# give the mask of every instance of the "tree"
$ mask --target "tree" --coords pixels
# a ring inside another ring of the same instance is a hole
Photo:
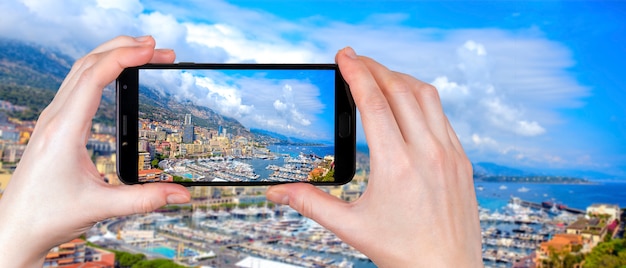
[[[120,267],[131,267],[137,263],[146,259],[146,256],[143,254],[134,254],[126,252],[116,251],[115,252],[115,257],[116,261],[118,261]]]
[[[132,268],[183,268],[186,266],[182,266],[177,264],[170,260],[164,259],[157,259],[153,260],[147,261],[142,261],[137,263],[132,266]]]
[[[585,256],[584,268],[609,267],[620,267],[626,265],[626,240],[622,239],[614,239],[609,242],[605,242],[601,243],[594,247],[590,253]]]
[[[176,182],[193,182],[193,180],[188,178],[184,178],[180,176],[173,176],[173,181]]]

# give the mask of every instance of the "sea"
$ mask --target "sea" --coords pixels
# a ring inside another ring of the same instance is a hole
[[[481,207],[494,211],[503,208],[507,204],[511,197],[517,197],[523,200],[539,203],[545,201],[549,201],[565,205],[569,207],[584,210],[589,206],[596,203],[613,204],[626,208],[626,182],[612,181],[604,181],[592,182],[588,184],[552,184],[530,183],[483,182],[477,181],[475,185],[478,202]]]
[[[282,166],[285,162],[285,156],[296,157],[302,153],[309,155],[312,154],[321,157],[329,155],[334,155],[334,146],[330,145],[309,146],[289,145],[271,145],[267,148],[273,153],[279,155],[279,157],[274,159],[259,159],[255,158],[251,159],[242,159],[236,160],[245,163],[250,164],[256,173],[260,175],[260,178],[267,178],[272,174],[273,170],[265,169],[269,165]]]
[[[305,146],[298,145],[269,145],[268,148],[271,152],[278,154],[287,154],[293,157],[297,157],[300,153],[309,154],[313,154],[318,156],[323,157],[327,155],[334,155],[334,151],[335,147],[332,145]]]

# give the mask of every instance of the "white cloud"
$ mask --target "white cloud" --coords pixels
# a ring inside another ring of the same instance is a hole
[[[348,23],[320,16],[295,20],[283,19],[263,11],[242,8],[223,1],[194,1],[182,3],[163,1],[75,1],[61,5],[53,1],[29,1],[0,1],[0,35],[56,46],[74,56],[79,56],[104,41],[120,34],[134,35],[153,34],[159,47],[168,47],[176,50],[179,61],[212,62],[332,62],[336,51],[347,45],[353,46],[359,54],[371,56],[392,69],[405,72],[435,85],[439,90],[445,110],[467,150],[479,157],[488,155],[486,144],[498,144],[488,148],[495,155],[541,162],[550,143],[551,128],[564,122],[557,109],[580,107],[589,89],[581,86],[566,70],[574,64],[570,51],[563,45],[548,39],[536,28],[516,30],[491,29],[436,29],[405,26],[407,15],[402,13],[374,14],[360,24]],[[211,85],[204,95],[190,83],[184,85],[188,97],[214,104],[250,123],[258,122],[295,131],[297,125],[313,125],[317,122],[310,115],[322,105],[311,101],[317,93],[311,88],[293,81],[288,84],[300,93],[290,97],[284,90],[285,84],[253,84],[259,88],[255,95],[230,95],[225,86]],[[280,112],[285,118],[267,116],[269,111]],[[264,105],[246,103],[253,98],[263,101]],[[251,78],[240,83],[258,83]]]
[[[211,48],[221,48],[225,50],[230,57],[226,62],[246,62],[269,63],[295,63],[310,62],[315,59],[310,46],[299,44],[292,44],[285,40],[271,38],[265,39],[261,37],[253,35],[250,31],[244,32],[228,24],[199,25],[195,23],[186,23],[185,25],[189,33],[186,38],[188,42]]]
[[[475,42],[471,40],[466,41],[463,46],[465,49],[475,53],[478,56],[484,56],[487,54],[485,49],[483,45]]]
[[[121,11],[130,13],[135,14],[142,12],[144,8],[142,4],[137,0],[97,0],[97,6],[106,9],[117,9]]]
[[[276,79],[266,78],[266,73],[258,72],[247,76],[242,73],[228,75],[224,73],[209,71],[198,71],[184,72],[173,70],[167,71],[153,71],[140,73],[140,82],[162,94],[170,94],[182,101],[189,101],[195,104],[207,107],[223,115],[236,119],[249,128],[259,128],[295,137],[319,140],[330,140],[332,136],[332,125],[325,125],[325,121],[317,117],[326,108],[319,99],[320,91],[316,86],[305,80],[283,79]]]
[[[486,145],[487,146],[497,146],[498,144],[495,140],[489,137],[482,137],[477,134],[473,134],[471,138],[474,144],[480,146]]]

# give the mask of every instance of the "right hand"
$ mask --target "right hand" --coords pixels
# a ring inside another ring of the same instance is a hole
[[[472,168],[456,135],[443,112],[437,90],[432,86],[405,74],[393,72],[372,59],[356,55],[350,47],[337,53],[336,60],[359,109],[370,151],[371,171],[367,189],[358,200],[348,203],[332,196],[307,183],[287,184],[272,186],[267,192],[268,199],[280,204],[287,204],[305,216],[311,218],[366,255],[380,267],[482,267],[481,242],[477,203],[473,185]]]

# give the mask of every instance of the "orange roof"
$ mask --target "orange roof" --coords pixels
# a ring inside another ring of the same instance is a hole
[[[140,176],[143,175],[155,173],[153,174],[159,174],[163,172],[162,170],[158,169],[150,169],[146,170],[140,170],[138,171]]]
[[[76,238],[71,241],[70,242],[70,243],[81,244],[85,243],[85,240],[78,238]]]
[[[45,258],[48,259],[52,259],[57,258],[61,255],[59,253],[55,252],[49,252],[46,256]]]
[[[541,248],[546,251],[551,247],[558,251],[560,251],[567,247],[569,245],[583,244],[582,243],[582,236],[574,234],[555,234],[553,238],[550,240],[546,242],[542,242],[540,245]]]
[[[74,259],[72,258],[68,258],[66,259],[58,260],[57,262],[59,265],[64,264],[70,264],[74,263]]]
[[[64,266],[62,267],[69,268],[103,268],[114,267],[114,263],[102,262],[90,262],[86,263],[80,263],[69,265]]]

